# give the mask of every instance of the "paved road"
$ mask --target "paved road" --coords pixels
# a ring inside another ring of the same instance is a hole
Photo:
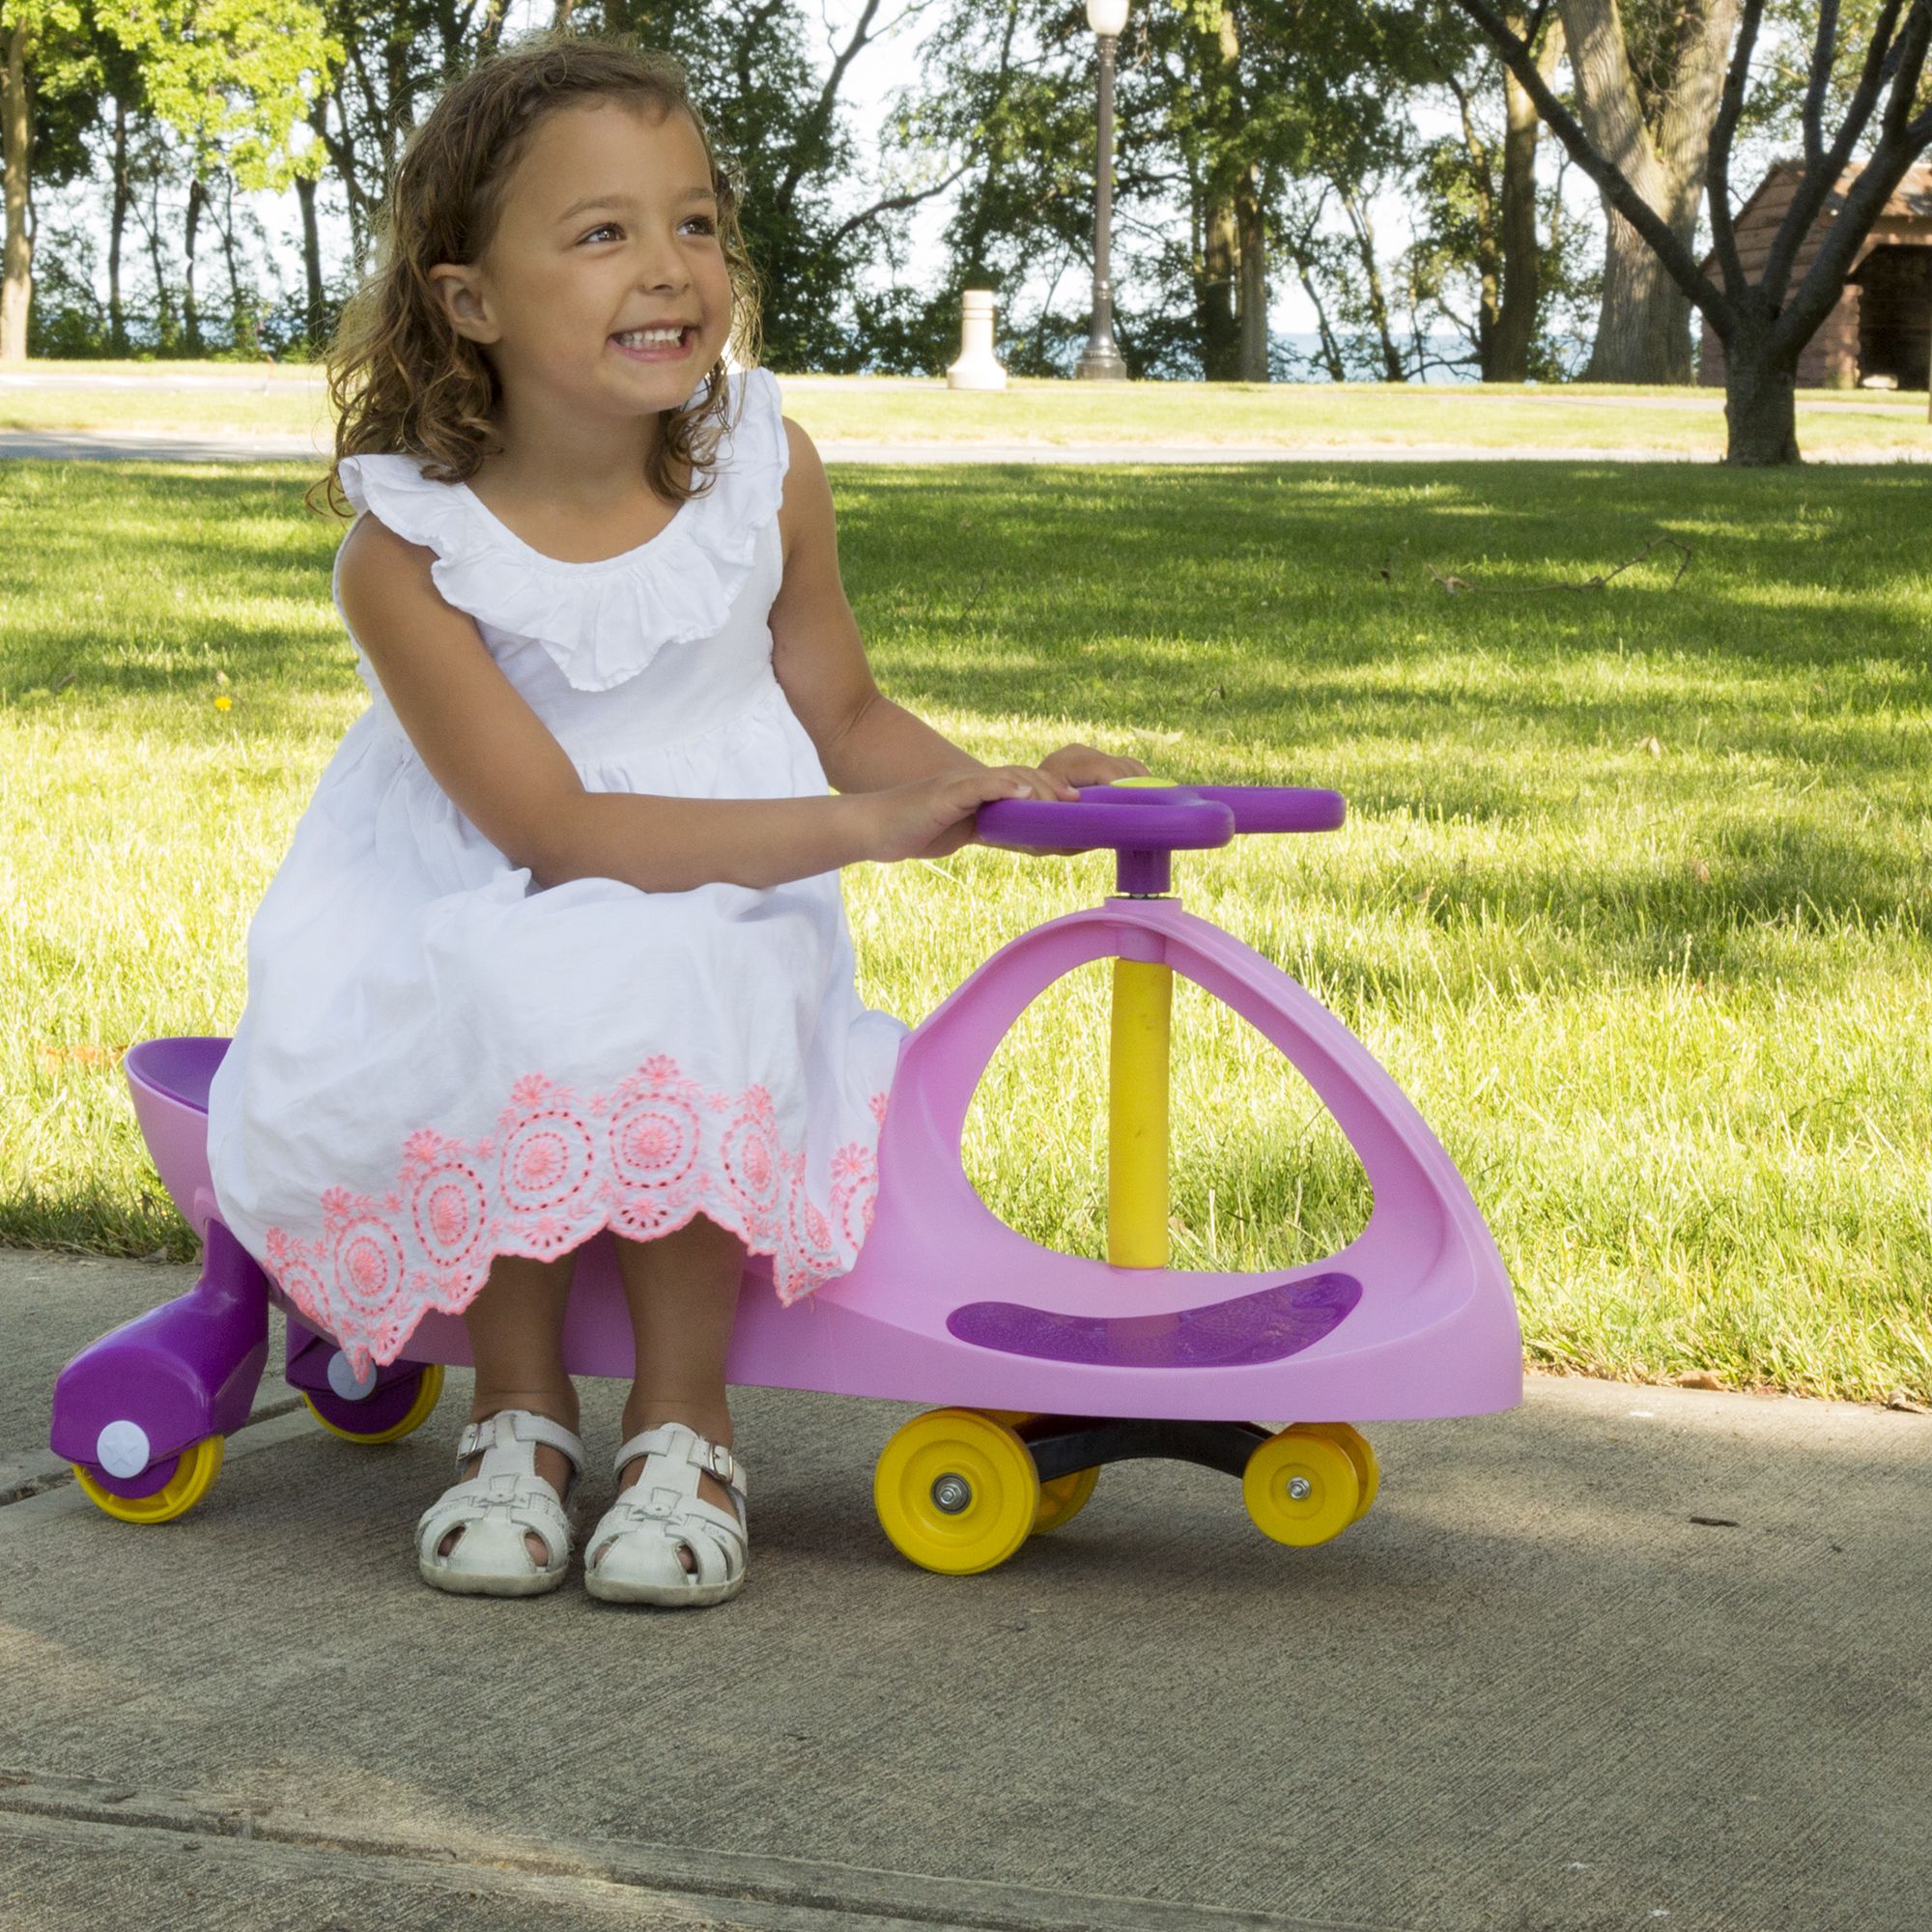
[[[1688,453],[1611,447],[1506,448],[1442,442],[1359,443],[1291,448],[1212,444],[866,442],[825,439],[816,444],[826,462],[950,464],[1207,464],[1239,462],[1420,462],[1514,460],[1647,462],[1714,460]],[[159,460],[188,462],[324,461],[324,454],[309,438],[290,436],[150,433],[0,431],[0,456],[50,460]]]
[[[268,392],[309,385],[322,393],[322,377],[309,369],[288,364],[265,368],[214,365],[192,369],[170,368],[139,373],[98,370],[78,362],[0,370],[0,389],[167,389]],[[1586,393],[1559,384],[1533,392],[1479,389],[1474,384],[1443,383],[1405,385],[1403,395],[1415,401],[1454,403],[1479,396],[1483,404],[1580,407],[1626,410],[1635,401],[1643,407],[1719,412],[1725,407],[1722,392],[1713,389],[1654,390],[1641,396]],[[1827,396],[1805,395],[1800,407],[1854,410],[1922,420],[1926,414],[1924,392],[1873,390]],[[949,387],[941,377],[787,375],[779,378],[786,389],[896,388],[942,392]],[[1307,384],[1310,393],[1329,394],[1329,384]]]
[[[1720,454],[1607,446],[1503,447],[1448,442],[1355,443],[1299,447],[1241,447],[1217,444],[1127,444],[884,443],[820,440],[816,445],[827,463],[880,464],[1025,464],[1428,463],[1506,461],[1581,463],[1718,462]],[[0,458],[221,462],[323,461],[311,440],[297,437],[192,435],[140,433],[0,431]],[[1932,441],[1922,447],[1809,456],[1812,463],[1932,463]]]
[[[421,1585],[409,1551],[412,1520],[443,1484],[469,1384],[457,1371],[431,1424],[390,1448],[358,1449],[316,1430],[271,1374],[209,1498],[177,1523],[142,1529],[96,1513],[43,1448],[52,1376],[94,1334],[189,1285],[189,1269],[0,1249],[0,1925],[31,1929],[346,1927],[444,1925],[961,1927],[1295,1932],[1920,1932],[1931,1894],[1932,1417],[1875,1408],[1532,1376],[1522,1407],[1498,1417],[1373,1426],[1385,1482],[1370,1517],[1321,1550],[1289,1551],[1254,1533],[1228,1480],[1183,1464],[1117,1465],[1078,1520],[986,1577],[945,1580],[903,1564],[872,1520],[868,1474],[899,1406],[749,1389],[734,1398],[753,1490],[753,1582],[731,1606],[684,1616],[618,1611],[566,1590],[527,1603],[448,1599]],[[600,1463],[615,1445],[620,1387],[584,1384],[585,1435]],[[580,1501],[586,1525],[611,1485],[596,1467]]]

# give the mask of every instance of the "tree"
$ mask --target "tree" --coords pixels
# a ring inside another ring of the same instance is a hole
[[[342,43],[330,36],[315,0],[97,0],[110,32],[138,63],[148,104],[187,145],[188,185],[185,226],[185,345],[191,355],[204,348],[195,281],[196,248],[202,216],[217,202],[224,208],[233,188],[282,190],[297,177],[317,173],[324,158],[320,149],[295,150],[294,129],[345,54]],[[230,220],[231,308],[241,300],[233,260]]]
[[[1803,150],[1798,185],[1755,282],[1746,272],[1737,246],[1730,179],[1733,145],[1752,89],[1767,0],[1744,0],[1708,147],[1703,180],[1720,285],[1711,279],[1674,226],[1621,164],[1628,153],[1606,152],[1555,96],[1537,69],[1525,38],[1512,30],[1491,0],[1452,0],[1492,42],[1536,104],[1540,115],[1724,345],[1728,462],[1750,466],[1797,462],[1795,392],[1798,356],[1838,298],[1863,241],[1906,172],[1932,145],[1932,109],[1923,86],[1932,27],[1932,0],[1853,0],[1855,37],[1841,40],[1842,0],[1817,0],[1800,109]],[[1839,206],[1804,275],[1794,278],[1800,248],[1834,190]],[[1853,172],[1854,156],[1863,147],[1863,162]],[[1828,107],[1837,126],[1827,136]]]
[[[1694,242],[1710,143],[1719,105],[1725,57],[1737,26],[1741,0],[1637,0],[1627,14],[1614,0],[1557,0],[1577,84],[1579,122],[1590,138],[1661,215],[1687,254]],[[1691,380],[1690,301],[1643,238],[1605,196],[1606,248],[1599,325],[1585,380],[1604,383],[1689,384]]]
[[[33,287],[32,183],[35,165],[37,120],[50,103],[78,94],[88,79],[87,48],[81,14],[75,0],[0,0],[0,198],[4,198],[4,240],[0,240],[0,361],[25,359]]]
[[[1379,183],[1406,169],[1414,155],[1409,100],[1438,63],[1439,26],[1413,11],[1368,8],[1350,0],[1181,0],[1148,10],[1146,31],[1155,48],[1173,50],[1160,65],[1168,85],[1155,100],[1164,149],[1178,154],[1195,211],[1194,300],[1201,365],[1208,380],[1269,381],[1273,368],[1266,323],[1269,250],[1289,261],[1305,283],[1319,273],[1331,276],[1330,298],[1340,320],[1372,340],[1384,378],[1400,382],[1409,373],[1396,332],[1370,213]],[[1340,214],[1341,247],[1312,242],[1304,185],[1313,178],[1325,185],[1314,204]]]
[[[1537,351],[1552,280],[1562,275],[1560,190],[1548,196],[1550,236],[1546,243],[1539,222],[1538,149],[1541,127],[1533,101],[1480,38],[1446,48],[1439,84],[1455,103],[1458,132],[1431,143],[1420,159],[1417,258],[1410,271],[1428,300],[1468,341],[1482,381],[1520,384],[1535,373],[1553,373],[1549,353]],[[1560,23],[1546,15],[1537,59],[1546,79],[1553,78],[1564,46]],[[1473,283],[1473,313],[1458,313],[1448,296],[1456,283]],[[1523,17],[1512,14],[1509,23],[1519,34],[1526,31]]]
[[[1087,339],[1084,283],[1077,311],[1056,307],[1058,292],[1068,273],[1090,272],[1094,131],[1092,34],[1074,35],[1069,14],[1058,39],[1043,36],[1041,9],[1030,0],[1000,0],[998,7],[955,3],[940,17],[923,47],[923,83],[896,91],[882,139],[891,177],[906,194],[928,195],[957,184],[959,192],[943,235],[950,268],[941,286],[875,302],[892,316],[892,362],[908,373],[943,370],[958,352],[960,295],[968,287],[1011,292],[1032,272],[1044,276],[1047,291],[1029,326],[1005,302],[1006,364],[1021,375],[1069,373],[1075,344]],[[1117,122],[1116,180],[1124,202],[1138,163],[1124,107]],[[1116,314],[1122,352],[1132,374],[1143,352],[1130,317]],[[1117,211],[1116,233],[1132,222],[1130,211]],[[1124,103],[1130,76],[1120,77]]]
[[[323,28],[343,52],[341,61],[307,108],[306,122],[335,185],[342,191],[350,237],[350,275],[359,277],[369,266],[380,209],[408,134],[441,82],[465,62],[496,44],[503,29],[502,9],[496,4],[449,4],[449,0],[323,0]],[[320,343],[327,318],[315,185],[324,176],[297,173],[295,183],[304,226],[304,261],[312,347]]]
[[[38,170],[34,119],[37,101],[108,97],[116,99],[116,208],[111,268],[118,311],[121,227],[133,202],[128,168],[126,95],[131,62],[146,104],[191,144],[197,156],[188,202],[189,338],[199,325],[192,299],[193,241],[207,190],[201,159],[219,154],[223,167],[245,186],[283,186],[291,165],[286,137],[303,99],[303,78],[341,53],[320,34],[313,0],[95,0],[85,15],[76,0],[0,0],[0,164],[5,166],[4,274],[0,274],[0,360],[25,356],[32,292],[31,184]],[[158,249],[158,217],[150,224],[153,245]]]
[[[101,113],[111,128],[108,154],[110,191],[108,270],[109,295],[109,351],[118,358],[128,355],[129,339],[122,268],[124,241],[133,202],[131,140],[146,106],[139,64],[114,37],[97,29],[95,52],[102,74]]]
[[[1252,122],[1258,102],[1252,75],[1243,72],[1244,28],[1251,41],[1261,23],[1256,17],[1239,18],[1230,0],[1208,0],[1207,4],[1178,10],[1195,85],[1170,107],[1170,127],[1192,167],[1202,241],[1200,272],[1196,280],[1196,320],[1203,368],[1208,380],[1267,381],[1266,241],[1262,174],[1264,142]]]
[[[1401,145],[1399,98],[1415,71],[1415,47],[1426,29],[1407,13],[1365,8],[1356,0],[1149,0],[1131,12],[1119,57],[1114,231],[1123,266],[1116,287],[1116,334],[1130,374],[1266,382],[1278,359],[1266,327],[1270,272],[1309,273],[1296,185],[1313,172],[1335,178],[1351,195]],[[934,298],[931,366],[943,366],[956,341],[958,289],[1040,279],[1047,291],[1028,324],[1009,312],[1011,368],[1065,372],[1087,338],[1094,194],[1094,40],[1080,13],[1060,0],[955,0],[925,46],[923,87],[903,97],[890,131],[891,146],[911,168],[957,165],[963,184],[947,238],[954,270]],[[1063,309],[1059,290],[1071,280],[1072,302]]]

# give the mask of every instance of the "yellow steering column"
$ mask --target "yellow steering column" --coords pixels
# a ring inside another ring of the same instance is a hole
[[[1118,957],[1113,962],[1109,1078],[1108,1259],[1116,1266],[1156,1269],[1166,1267],[1169,1252],[1170,1039],[1173,970],[1163,962]],[[1150,776],[1114,781],[1119,785],[1165,786],[1173,781]]]

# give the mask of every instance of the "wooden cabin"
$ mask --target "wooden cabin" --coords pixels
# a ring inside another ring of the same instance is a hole
[[[1932,367],[1932,163],[1909,169],[1865,240],[1842,294],[1801,355],[1797,375],[1799,387],[1855,387],[1870,377],[1891,377],[1900,389],[1925,389]],[[1759,275],[1803,172],[1799,162],[1782,162],[1774,167],[1739,213],[1734,224],[1743,267],[1753,280]],[[1861,163],[1852,163],[1825,203],[1799,249],[1790,286],[1795,287],[1812,263],[1824,234],[1843,205],[1842,186],[1860,172]],[[1723,347],[1706,321],[1701,331],[1700,383],[1720,387],[1724,380]],[[1722,286],[1714,254],[1702,263],[1706,273]]]

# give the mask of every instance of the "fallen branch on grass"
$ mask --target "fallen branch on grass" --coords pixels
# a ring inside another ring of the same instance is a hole
[[[1681,560],[1676,573],[1664,588],[1674,588],[1688,569],[1692,556],[1690,548],[1677,539],[1660,536],[1614,569],[1579,582],[1499,586],[1480,584],[1457,574],[1445,576],[1425,562],[1430,575],[1450,593],[1482,590],[1508,592],[1590,591],[1606,587],[1611,581],[1646,558],[1658,549],[1668,548],[1681,552]]]

